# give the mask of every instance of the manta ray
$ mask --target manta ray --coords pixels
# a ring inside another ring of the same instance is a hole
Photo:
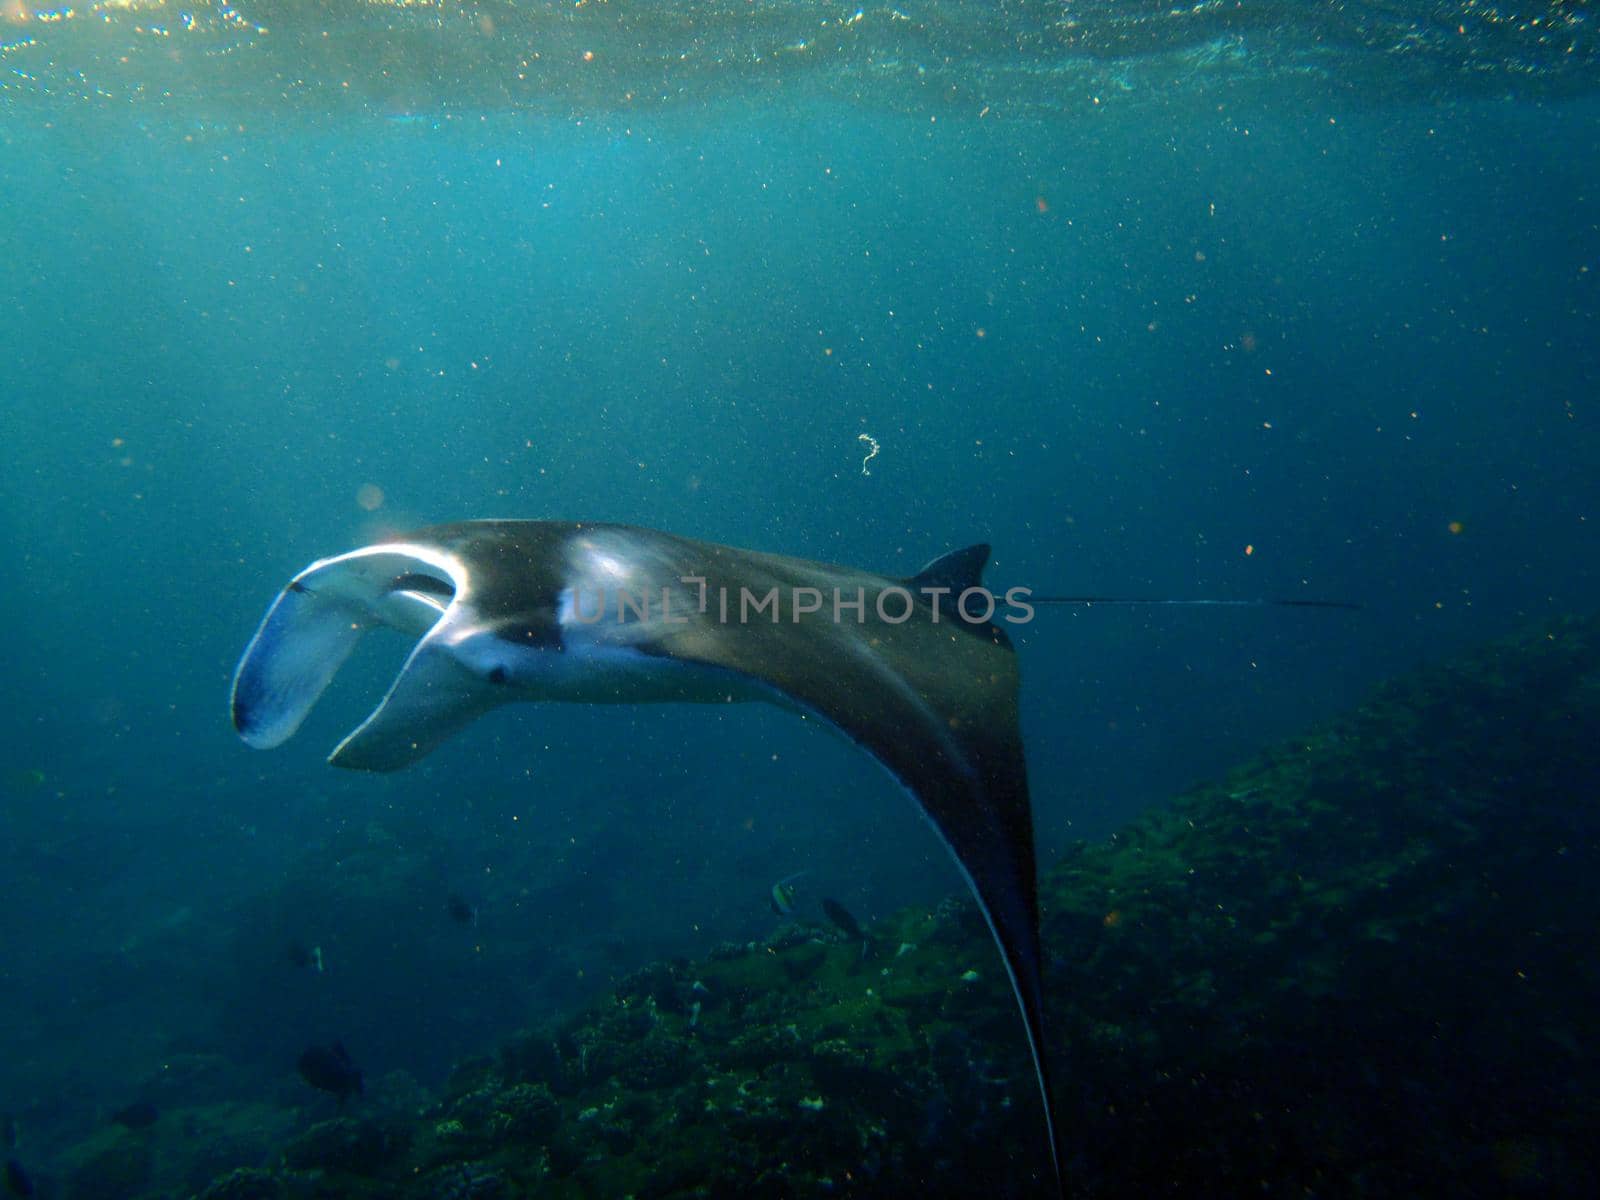
[[[540,700],[597,703],[765,701],[825,720],[882,764],[919,805],[964,874],[996,941],[1023,1019],[1041,1098],[1057,1190],[1061,1183],[1061,1155],[1046,1055],[1033,825],[1019,723],[1017,658],[981,580],[990,546],[976,545],[939,557],[912,578],[894,578],[836,565],[740,549],[617,524],[487,520],[436,526],[315,562],[295,576],[272,604],[236,670],[231,701],[233,724],[248,745],[268,749],[289,740],[367,629],[387,625],[417,642],[379,707],[330,754],[332,765],[387,773],[413,764],[478,716],[504,703]]]

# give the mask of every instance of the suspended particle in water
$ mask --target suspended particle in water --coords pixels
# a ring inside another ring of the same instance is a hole
[[[383,505],[385,498],[383,490],[375,484],[367,483],[359,488],[356,497],[358,505],[366,511],[371,512],[375,511]]]
[[[880,449],[878,441],[869,434],[861,433],[858,437],[858,441],[864,444],[867,448],[867,452],[861,463],[861,472],[865,477],[871,474],[868,464],[879,455]]]

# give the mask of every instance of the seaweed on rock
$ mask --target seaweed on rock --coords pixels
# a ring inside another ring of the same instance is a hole
[[[1086,1194],[1589,1195],[1599,1181],[1600,975],[1592,951],[1600,894],[1593,884],[1600,845],[1600,620],[1564,620],[1384,687],[1366,704],[1143,816],[1107,844],[1077,846],[1047,873],[1042,888],[1055,1059],[1074,1186]],[[347,1196],[737,1196],[1046,1194],[1050,1176],[1025,1049],[982,923],[968,904],[952,901],[931,912],[903,911],[873,931],[893,952],[862,970],[859,948],[791,928],[764,945],[723,947],[703,961],[660,963],[623,980],[610,998],[559,1027],[527,1033],[459,1074],[448,1100],[403,1136],[368,1137],[348,1121],[301,1136],[290,1162],[320,1167]]]

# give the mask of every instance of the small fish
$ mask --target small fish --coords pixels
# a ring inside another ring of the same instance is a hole
[[[770,904],[774,913],[780,916],[789,916],[793,913],[796,890],[793,886],[794,882],[806,875],[808,871],[803,870],[787,877],[772,885],[769,895]]]
[[[854,916],[837,901],[830,898],[824,898],[821,902],[822,909],[830,921],[842,932],[852,939],[860,941],[862,957],[867,957],[869,950],[871,939]]]
[[[479,907],[471,904],[458,893],[451,893],[447,900],[446,910],[452,921],[458,924],[476,927],[478,923]]]
[[[34,1182],[16,1158],[8,1158],[5,1165],[4,1178],[7,1195],[23,1200],[35,1196]]]
[[[320,974],[324,972],[323,952],[320,946],[306,947],[301,943],[296,942],[291,944],[288,950],[288,956],[291,963],[297,967],[314,969],[316,973]]]
[[[356,1066],[341,1042],[336,1041],[328,1046],[314,1046],[307,1049],[300,1057],[297,1064],[298,1073],[310,1086],[337,1096],[341,1105],[351,1094],[364,1094],[364,1081],[362,1073]]]
[[[856,918],[842,904],[831,898],[824,898],[821,902],[821,906],[828,919],[842,932],[854,939],[865,939],[866,935]]]
[[[112,1114],[111,1122],[130,1130],[138,1130],[148,1128],[159,1119],[159,1111],[156,1105],[145,1099],[128,1105]]]

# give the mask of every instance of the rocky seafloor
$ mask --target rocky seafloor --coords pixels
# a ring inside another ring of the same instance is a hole
[[[1600,805],[1600,618],[1556,622],[1382,687],[1369,702],[1146,814],[1107,843],[1078,846],[1047,870],[1042,885],[1050,1041],[1070,1191],[1091,1196],[1585,1196],[1600,1194]],[[107,1129],[74,1151],[54,1188],[71,1198],[199,1195],[206,1200],[303,1198],[722,1197],[1052,1195],[1054,1186],[1020,1021],[983,921],[969,902],[953,901],[874,924],[867,950],[832,930],[792,924],[766,942],[725,946],[703,961],[659,962],[623,980],[603,1003],[510,1039],[494,1056],[462,1064],[437,1096],[398,1075],[370,1082],[367,1095],[309,1127],[280,1106],[221,1104],[167,1112],[154,1130]]]

